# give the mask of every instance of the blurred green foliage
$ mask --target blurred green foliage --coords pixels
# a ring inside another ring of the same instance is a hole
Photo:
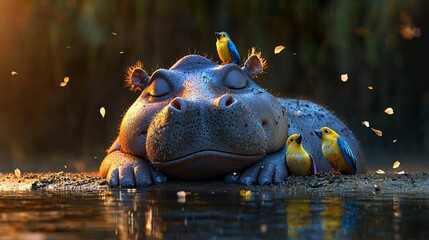
[[[260,1],[256,0],[188,1],[183,0],[175,1],[158,0],[148,1],[87,1],[81,0],[35,1],[20,0],[16,1],[0,1],[0,55],[0,145],[1,166],[12,161],[18,166],[34,163],[47,166],[69,164],[80,170],[95,170],[104,155],[104,151],[115,138],[122,114],[138,95],[124,88],[124,70],[138,60],[143,62],[147,71],[151,72],[160,67],[169,68],[176,60],[189,53],[206,54],[217,62],[214,31],[228,31],[243,57],[252,46],[257,47],[268,60],[267,74],[255,80],[277,96],[309,98],[332,109],[353,128],[369,155],[377,151],[384,153],[429,155],[429,85],[427,72],[429,43],[426,33],[429,21],[426,11],[429,6],[428,1],[385,0],[381,1]],[[378,137],[369,129],[360,124],[367,119],[373,127],[383,131],[383,137]],[[281,44],[287,48],[278,55],[273,54],[274,47]],[[390,106],[396,113],[389,117],[383,110]],[[59,85],[67,75],[71,81],[64,88]],[[340,74],[348,73],[349,79],[346,83],[340,81]],[[106,116],[103,120],[99,113],[99,107],[106,107]],[[392,144],[393,138],[398,138],[398,143]],[[11,75],[11,71],[16,71],[18,75]]]

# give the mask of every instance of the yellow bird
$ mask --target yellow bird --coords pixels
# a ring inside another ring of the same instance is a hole
[[[236,47],[229,37],[228,33],[224,32],[216,32],[215,35],[217,39],[216,42],[216,46],[218,54],[223,64],[230,63],[234,63],[238,65],[240,64],[240,56]]]
[[[353,152],[347,142],[333,130],[328,127],[323,127],[319,130],[315,131],[316,135],[320,138],[322,146],[322,152],[325,157],[330,164],[334,169],[336,171],[344,172],[348,174],[355,174],[357,170],[357,160]]]
[[[287,140],[286,144],[287,148],[286,157],[286,162],[288,170],[291,175],[302,176],[308,176],[306,175],[316,174],[316,166],[311,154],[307,153],[305,149],[303,148],[302,143],[302,135],[298,134],[292,134]]]

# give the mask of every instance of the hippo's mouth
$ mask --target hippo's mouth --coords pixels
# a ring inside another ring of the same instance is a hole
[[[178,158],[163,162],[152,162],[153,165],[161,171],[170,176],[182,178],[197,179],[209,178],[243,169],[259,161],[265,157],[265,153],[253,155],[247,155],[231,153],[213,150],[203,150]]]

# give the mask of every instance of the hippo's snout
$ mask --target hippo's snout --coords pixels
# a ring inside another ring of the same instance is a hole
[[[236,170],[242,169],[260,160],[265,156],[267,148],[267,137],[261,122],[253,114],[249,107],[242,102],[239,96],[229,94],[225,94],[217,98],[210,100],[175,98],[155,116],[149,127],[146,142],[146,149],[149,160],[157,167],[171,176],[186,177],[188,173],[192,173],[192,178],[199,177],[194,174],[201,171],[201,178],[223,174]]]

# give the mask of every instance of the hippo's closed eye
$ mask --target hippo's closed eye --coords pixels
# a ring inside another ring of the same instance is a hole
[[[224,80],[224,83],[226,87],[237,90],[242,89],[246,87],[248,82],[246,78],[241,72],[236,70],[231,70],[233,71],[228,72]]]
[[[148,88],[148,94],[153,97],[161,97],[169,94],[171,90],[170,87],[170,86],[167,81],[164,78],[158,77],[152,81]]]

